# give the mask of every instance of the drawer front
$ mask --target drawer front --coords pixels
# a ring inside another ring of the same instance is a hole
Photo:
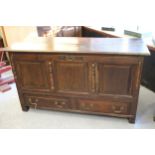
[[[79,110],[84,111],[96,112],[103,113],[121,114],[127,115],[128,113],[129,115],[130,106],[129,108],[130,104],[129,103],[125,103],[115,102],[108,101],[94,100],[95,101],[91,100],[81,99],[83,100],[79,100]]]
[[[53,109],[51,108],[56,109],[70,109],[70,104],[69,99],[65,98],[54,97],[50,97],[42,96],[44,97],[36,96],[27,95],[26,94],[25,99],[27,105],[32,107],[35,108],[46,108]]]

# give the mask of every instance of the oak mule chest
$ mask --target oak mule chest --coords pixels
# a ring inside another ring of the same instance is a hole
[[[32,43],[28,42],[20,44],[20,43],[15,46],[5,49],[9,52],[14,75],[15,77],[20,100],[23,111],[27,111],[30,107],[35,108],[48,109],[62,111],[74,112],[121,117],[127,118],[131,124],[135,122],[139,91],[143,58],[146,55],[150,55],[142,40],[138,39],[101,38],[74,38],[57,38],[50,43],[44,38],[37,39]]]

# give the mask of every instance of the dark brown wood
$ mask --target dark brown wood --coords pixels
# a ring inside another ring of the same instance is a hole
[[[4,43],[2,38],[0,36],[0,47],[4,47]]]
[[[89,90],[88,80],[89,80],[88,74],[88,70],[87,63],[81,62],[76,62],[64,61],[60,62],[56,61],[54,67],[54,74],[56,89],[59,92],[68,92],[83,93],[87,93]]]
[[[148,49],[152,52],[155,52],[155,46],[148,45],[148,47],[147,45]]]
[[[32,61],[18,61],[14,63],[16,67],[17,76],[19,81],[20,81],[20,85],[21,89],[31,90],[46,91],[51,91],[51,90],[53,86],[51,82],[50,81],[50,76],[48,68],[48,62],[42,61],[36,61],[35,59]]]
[[[87,47],[90,51],[78,53],[73,50],[72,52],[61,51],[47,52],[30,52],[32,51],[25,52],[17,50],[10,51],[10,56],[19,95],[23,111],[28,111],[29,107],[62,111],[75,112],[120,117],[127,118],[131,124],[135,122],[138,99],[142,65],[143,61],[143,56],[133,55],[123,55],[118,51],[119,55],[115,54],[107,54],[107,50],[105,53],[91,52],[91,49]],[[140,53],[142,48],[136,50]],[[129,52],[132,48],[130,44],[130,50],[126,52]],[[67,48],[71,50],[69,46]],[[121,47],[116,48],[120,49]]]
[[[105,33],[105,32],[101,30],[97,30],[93,28],[84,26],[83,25],[81,29],[82,33],[81,31],[82,35],[82,37],[97,37],[101,38],[99,37],[103,38],[101,37],[108,38],[120,38],[120,36],[114,35],[107,33]]]
[[[79,105],[78,105],[80,110],[94,112],[109,113],[121,114],[128,115],[130,110],[130,104],[128,103],[112,102],[111,101],[97,100],[81,99],[79,101]]]

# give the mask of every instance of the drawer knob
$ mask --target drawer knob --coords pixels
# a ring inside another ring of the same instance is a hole
[[[89,110],[91,110],[93,107],[94,106],[93,103],[89,104],[84,104],[84,103],[80,106],[82,106],[82,108]]]
[[[59,108],[63,108],[65,104],[65,102],[61,102],[55,101],[54,104]]]
[[[124,106],[112,106],[112,109],[114,113],[118,113],[118,114],[123,112],[124,110]]]
[[[53,103],[56,105],[58,105],[58,102],[56,101]]]
[[[35,110],[37,107],[37,105],[38,99],[35,99],[35,101],[31,101],[33,100],[30,98],[28,99],[30,104],[34,106]]]

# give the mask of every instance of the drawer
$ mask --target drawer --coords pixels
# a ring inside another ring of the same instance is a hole
[[[14,53],[13,57],[15,61],[16,60],[20,60],[19,61],[23,60],[27,60],[32,61],[38,60],[39,56],[39,54],[34,53],[36,54],[30,53],[24,53],[18,52],[20,53]]]
[[[40,96],[27,95],[26,94],[25,99],[27,105],[32,107],[35,108],[47,108],[51,109],[49,108],[53,109],[51,108],[56,109],[68,109],[70,108],[70,104],[69,99],[65,98],[53,97],[48,97],[44,96],[40,97]]]
[[[119,114],[123,114],[125,115],[129,114],[130,106],[129,108],[130,104],[129,103],[113,102],[109,101],[93,100],[82,99],[80,100],[79,101],[79,110],[84,111],[94,112],[105,113]]]

